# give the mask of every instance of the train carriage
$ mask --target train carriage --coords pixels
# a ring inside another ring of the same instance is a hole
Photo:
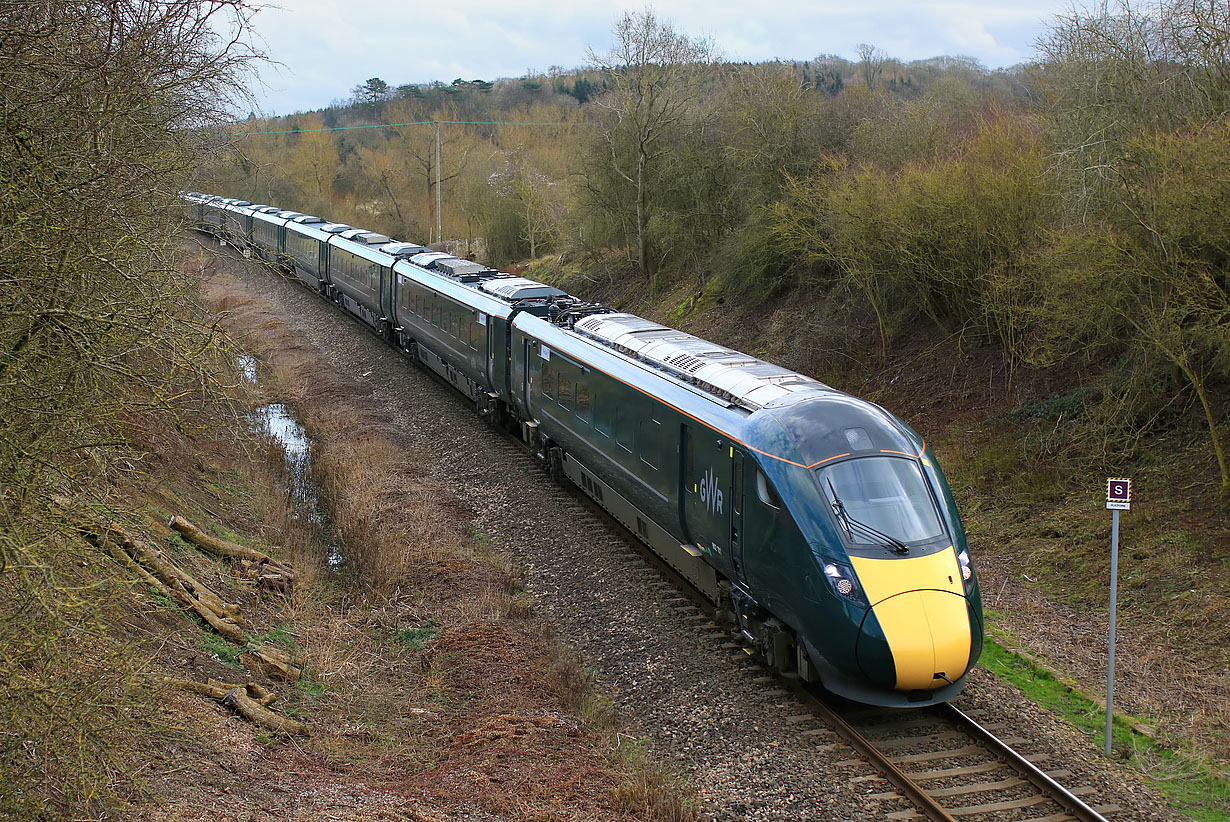
[[[413,258],[393,265],[395,292],[393,302],[394,336],[398,344],[477,403],[482,411],[490,411],[499,394],[499,385],[507,369],[507,321],[512,311],[504,301],[461,282],[454,282],[413,262]]]
[[[255,206],[251,211],[251,251],[268,263],[281,264],[283,257],[283,234],[287,218],[282,216],[281,209],[270,206]]]
[[[389,256],[380,252],[378,247],[392,241],[390,237],[358,229],[347,229],[327,240],[327,280],[332,289],[333,298],[345,309],[375,329],[382,330],[388,318],[381,310],[381,295],[391,290],[391,265],[393,261]]]
[[[334,227],[339,231],[349,228],[349,226],[328,223],[321,218],[308,215],[289,219],[283,228],[282,248],[284,264],[289,271],[314,290],[323,295],[327,293],[328,287],[327,271],[328,259],[327,253],[328,241],[333,235],[324,229]]]
[[[222,229],[225,239],[240,249],[244,249],[248,247],[251,241],[251,210],[254,206],[250,201],[236,200],[227,203],[221,207]]]

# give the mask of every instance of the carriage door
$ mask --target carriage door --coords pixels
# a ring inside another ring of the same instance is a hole
[[[732,538],[733,509],[732,504],[732,478],[733,448],[729,439],[706,427],[684,424],[683,429],[684,446],[681,495],[684,533],[693,544],[707,555],[713,563],[730,574],[735,574]]]
[[[391,266],[380,266],[379,290],[379,298],[380,311],[384,319],[393,324],[395,317],[394,303],[396,298],[395,290],[397,285],[396,278]]]

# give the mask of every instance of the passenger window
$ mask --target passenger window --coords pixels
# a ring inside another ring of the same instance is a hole
[[[637,442],[639,458],[646,465],[654,471],[658,470],[658,464],[660,460],[658,453],[662,439],[661,434],[661,423],[655,419],[648,419],[641,422]]]
[[[601,397],[594,397],[594,428],[596,432],[606,437],[610,437],[612,430],[612,405],[608,402],[601,401]]]
[[[561,371],[559,375],[559,388],[558,403],[566,409],[571,409],[572,405],[572,383],[570,377]]]
[[[633,443],[634,421],[630,409],[624,406],[620,406],[616,408],[615,433],[616,444],[631,454]]]
[[[756,475],[756,485],[758,498],[767,506],[776,510],[780,510],[783,506],[779,497],[768,480],[763,473],[757,470]]]
[[[589,387],[583,380],[578,380],[575,387],[575,416],[587,425],[592,424],[593,418],[592,416],[593,412]]]
[[[542,361],[540,390],[544,397],[553,398],[557,395],[556,386],[556,375],[552,366],[548,362]]]
[[[432,319],[431,321],[434,326],[440,327],[440,315],[441,313],[439,305],[432,305]]]

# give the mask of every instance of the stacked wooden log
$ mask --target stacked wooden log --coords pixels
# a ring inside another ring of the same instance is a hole
[[[183,536],[185,540],[208,552],[221,557],[230,558],[243,576],[256,581],[261,588],[288,595],[293,592],[295,574],[289,565],[279,562],[266,554],[246,546],[207,534],[182,517],[172,516],[167,525]]]
[[[99,527],[80,529],[87,540],[109,554],[122,566],[181,606],[194,612],[212,629],[230,642],[246,647],[239,659],[244,665],[261,676],[288,682],[296,682],[302,675],[302,661],[286,651],[268,644],[247,648],[250,642],[239,605],[227,602],[174,563],[164,551],[130,534],[119,523],[109,522]],[[276,714],[267,707],[277,698],[267,689],[254,682],[236,685],[211,680],[205,683],[172,679],[173,685],[220,701],[250,721],[269,729],[292,734],[307,734],[310,730],[304,724]],[[254,549],[206,535],[182,517],[171,517],[170,525],[190,542],[216,555],[231,558],[242,569],[251,569],[251,576],[263,587],[287,594],[293,590],[294,573],[291,568]]]

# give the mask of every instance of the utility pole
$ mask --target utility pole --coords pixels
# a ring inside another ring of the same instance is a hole
[[[435,170],[436,174],[435,191],[435,201],[436,223],[435,239],[437,243],[442,241],[441,228],[441,147],[440,125],[439,121],[433,121],[435,128]]]

